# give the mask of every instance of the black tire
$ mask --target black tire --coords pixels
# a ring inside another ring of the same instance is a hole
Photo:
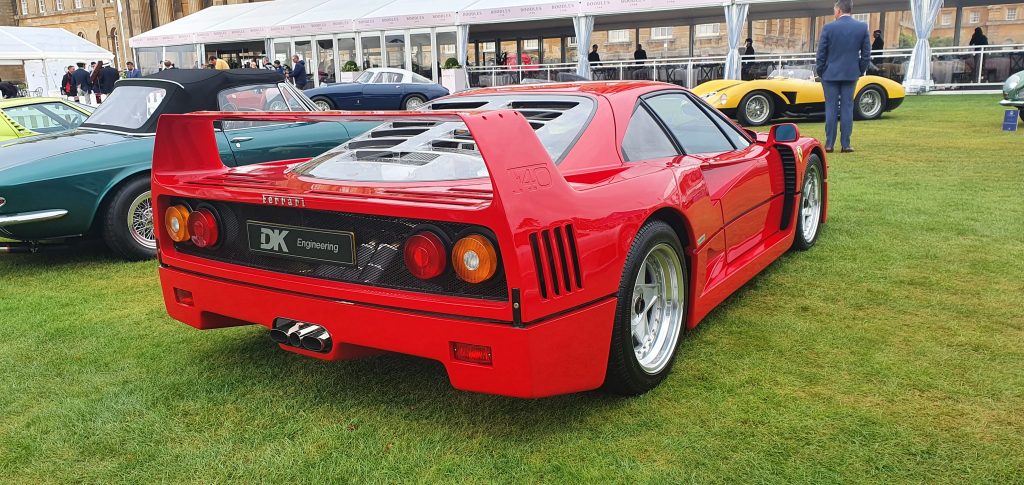
[[[800,185],[801,190],[797,206],[797,222],[793,248],[800,250],[808,250],[815,244],[821,232],[821,221],[824,209],[824,174],[821,159],[815,154],[811,154],[808,158],[807,167],[804,174],[804,179]],[[817,177],[816,185],[818,192],[817,217],[813,217],[811,223],[804,215],[804,205],[808,195],[805,192],[808,186],[809,177]],[[814,224],[813,232],[805,231],[808,223]]]
[[[772,95],[764,91],[754,91],[743,97],[737,107],[737,118],[743,125],[750,126],[762,126],[770,123],[774,119],[775,111],[775,103]],[[747,112],[748,105],[755,102],[764,103],[765,114],[753,117],[749,116]]]
[[[332,110],[336,109],[335,104],[329,98],[322,96],[317,96],[311,99],[316,105],[319,102],[327,105],[328,109]]]
[[[427,101],[423,96],[417,95],[410,95],[404,99],[402,105],[402,109],[407,111],[412,110],[417,108],[421,105]],[[410,104],[414,104],[416,105],[410,108]]]
[[[145,235],[145,229],[141,228],[138,232],[130,229],[128,220],[130,211],[144,210],[144,206],[137,206],[137,201],[144,200],[138,204],[145,204],[145,199],[150,195],[150,178],[146,176],[141,176],[130,180],[120,187],[111,198],[103,217],[101,229],[103,239],[107,246],[118,256],[130,261],[153,259],[156,255],[155,240],[150,244],[143,243],[140,237]],[[148,199],[149,208],[152,212],[152,199]],[[152,229],[152,216],[149,223]]]
[[[880,118],[886,110],[887,102],[887,96],[883,90],[877,86],[872,85],[864,88],[856,97],[854,101],[854,107],[855,119],[860,120],[870,120]],[[873,109],[869,112],[865,111],[861,103],[864,98],[871,95],[876,96],[879,104],[877,108]]]
[[[620,395],[637,395],[645,393],[660,384],[671,371],[677,349],[685,329],[689,280],[687,265],[682,246],[674,230],[667,224],[661,221],[651,221],[643,226],[634,240],[627,256],[617,295],[618,301],[609,354],[608,365],[603,390]],[[646,306],[642,298],[636,302],[635,288],[640,271],[648,255],[653,253],[657,248],[666,248],[665,244],[673,250],[680,265],[681,299],[676,307],[679,315],[676,329],[671,343],[665,346],[663,356],[667,357],[658,371],[652,373],[643,368],[634,349],[635,342],[632,325],[632,319],[636,311],[633,305]]]

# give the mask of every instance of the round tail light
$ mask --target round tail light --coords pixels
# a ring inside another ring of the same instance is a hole
[[[213,214],[207,209],[200,209],[190,214],[188,218],[188,231],[191,235],[191,240],[194,245],[201,248],[209,247],[214,245],[218,242],[219,232],[217,222]]]
[[[420,279],[430,279],[441,275],[446,267],[446,248],[440,238],[432,232],[424,231],[410,237],[404,244],[403,255],[405,264],[412,275]]]
[[[170,238],[175,242],[182,242],[187,241],[190,237],[188,227],[188,223],[190,212],[186,206],[182,205],[176,205],[168,208],[165,212],[164,222],[165,228]]]
[[[490,240],[479,234],[473,234],[459,240],[455,245],[452,252],[452,262],[454,271],[459,278],[470,283],[479,283],[490,279],[496,272],[498,263],[496,250]]]

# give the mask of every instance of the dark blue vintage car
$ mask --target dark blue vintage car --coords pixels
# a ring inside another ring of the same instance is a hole
[[[118,80],[110,97],[77,129],[61,133],[31,137],[0,148],[0,238],[18,242],[0,241],[0,252],[36,249],[40,243],[57,242],[81,236],[101,238],[114,252],[128,260],[152,258],[156,250],[150,190],[150,173],[157,120],[161,115],[200,111],[317,111],[317,106],[274,71],[246,69],[225,71],[172,69],[144,78]],[[240,166],[274,160],[312,158],[366,131],[377,123],[260,123],[224,120],[216,125],[216,138],[222,162],[228,166]]]
[[[364,71],[354,82],[328,85],[305,91],[306,95],[319,107],[324,110],[415,110],[426,102],[450,94],[446,88],[422,76],[406,70],[390,68],[374,68]]]

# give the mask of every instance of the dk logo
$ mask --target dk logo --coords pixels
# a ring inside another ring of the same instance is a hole
[[[286,230],[280,230],[265,228],[260,228],[261,232],[260,237],[260,249],[288,253],[289,251],[284,239],[290,231]]]

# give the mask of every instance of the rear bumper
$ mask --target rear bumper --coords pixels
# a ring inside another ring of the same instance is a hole
[[[453,386],[461,390],[528,398],[534,398],[597,389],[604,381],[616,302],[610,298],[523,328],[517,328],[509,324],[490,323],[323,298],[212,278],[161,266],[160,275],[167,310],[172,317],[198,329],[206,329],[255,324],[270,328],[276,316],[321,325],[331,334],[334,344],[329,353],[321,354],[283,345],[281,349],[325,360],[338,360],[359,357],[372,349],[395,352],[437,360],[445,366]],[[451,342],[490,346],[494,364],[488,366],[453,360]],[[175,288],[190,291],[194,298],[191,306],[176,302]]]

